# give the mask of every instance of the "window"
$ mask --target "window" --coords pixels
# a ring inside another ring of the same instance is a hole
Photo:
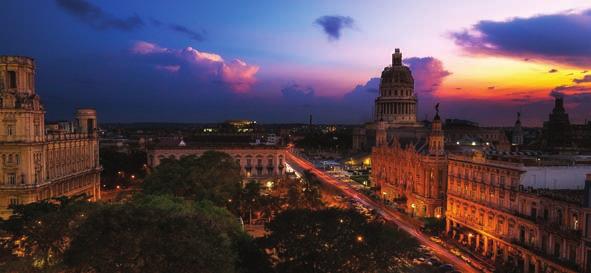
[[[14,134],[14,126],[12,125],[7,125],[6,128],[6,135],[11,136]]]
[[[9,206],[11,206],[18,205],[19,203],[19,201],[17,197],[10,197],[9,200]]]
[[[13,185],[17,184],[16,183],[16,174],[14,173],[10,173],[6,176],[8,176],[8,184]]]
[[[17,80],[16,71],[8,71],[8,88],[17,88]]]

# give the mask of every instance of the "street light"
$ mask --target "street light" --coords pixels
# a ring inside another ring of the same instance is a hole
[[[364,239],[363,236],[359,235],[356,237],[357,242],[363,242]]]

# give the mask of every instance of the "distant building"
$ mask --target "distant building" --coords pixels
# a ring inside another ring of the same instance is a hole
[[[591,153],[591,122],[587,122],[583,124],[570,124],[569,116],[564,107],[564,98],[560,97],[556,97],[554,107],[552,111],[549,115],[549,119],[543,124],[542,134],[540,138],[528,148],[537,148],[549,153],[560,154],[578,154],[584,152]]]
[[[162,139],[159,143],[148,149],[148,163],[151,168],[155,167],[159,165],[162,159],[167,158],[179,159],[184,156],[199,156],[208,151],[217,151],[226,153],[233,157],[240,168],[241,173],[247,178],[254,179],[263,179],[283,176],[285,173],[285,162],[287,147],[280,144],[276,136],[272,135],[267,137],[267,141],[249,141],[244,138],[228,136],[224,138],[219,136],[214,139],[206,138],[196,139],[192,142],[177,138]]]
[[[352,148],[353,152],[369,152],[375,145],[377,125],[382,120],[386,129],[386,138],[389,142],[393,137],[412,139],[416,142],[420,139],[426,139],[430,132],[430,121],[417,121],[418,101],[414,88],[414,80],[410,68],[402,64],[402,54],[398,48],[392,55],[392,65],[385,67],[381,75],[379,94],[375,101],[374,120],[359,127],[353,129]],[[480,143],[487,143],[495,149],[511,150],[511,144],[504,132],[497,128],[481,128],[476,122],[454,119],[447,119],[443,125],[446,144],[468,140]]]
[[[77,109],[75,122],[61,122],[45,127],[45,111],[38,96],[35,92],[35,64],[33,59],[26,57],[0,56],[0,153],[2,168],[0,168],[0,217],[6,218],[12,215],[9,205],[25,204],[54,197],[86,194],[92,200],[100,199],[100,171],[96,111],[92,109]]]

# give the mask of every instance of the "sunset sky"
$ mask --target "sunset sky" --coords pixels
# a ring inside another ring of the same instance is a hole
[[[591,26],[591,4],[588,0],[574,1],[251,1],[194,1],[96,0],[4,0],[0,12],[0,55],[29,55],[37,60],[37,90],[45,104],[49,120],[68,118],[77,106],[97,107],[100,120],[106,122],[155,121],[214,122],[245,117],[266,123],[287,122],[306,122],[310,113],[316,121],[326,123],[358,123],[370,120],[381,70],[390,63],[393,49],[400,48],[415,77],[415,88],[419,97],[419,119],[431,117],[433,105],[440,101],[442,117],[468,119],[492,126],[512,125],[519,110],[526,125],[540,126],[552,109],[553,95],[564,96],[571,122],[580,123],[591,118],[591,71]]]

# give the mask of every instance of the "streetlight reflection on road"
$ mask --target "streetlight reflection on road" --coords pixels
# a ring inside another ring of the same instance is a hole
[[[308,170],[315,175],[324,183],[334,187],[350,197],[366,206],[374,209],[391,224],[395,224],[398,228],[403,230],[418,240],[422,244],[431,248],[437,257],[449,263],[462,272],[478,273],[483,271],[475,269],[440,245],[433,242],[424,234],[415,229],[415,227],[403,220],[393,209],[375,201],[364,195],[359,193],[349,185],[332,177],[327,175],[322,171],[317,168],[311,163],[300,158],[288,151],[287,157],[293,167],[298,166],[304,170]],[[363,237],[359,235],[356,239],[359,242],[363,241]],[[416,208],[416,204],[412,204],[413,212]]]

